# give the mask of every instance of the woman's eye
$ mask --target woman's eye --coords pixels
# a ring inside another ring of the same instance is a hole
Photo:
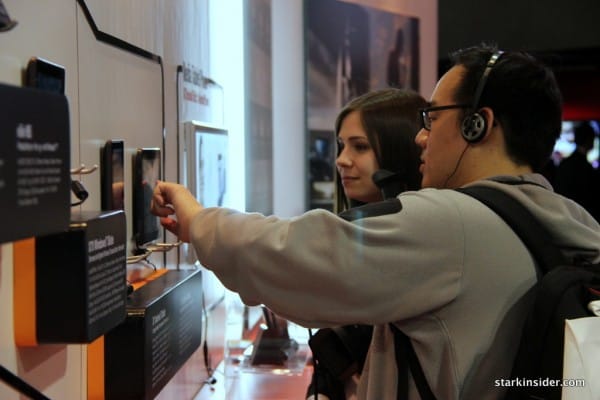
[[[359,143],[354,146],[357,151],[366,151],[370,149],[370,145],[367,143]]]

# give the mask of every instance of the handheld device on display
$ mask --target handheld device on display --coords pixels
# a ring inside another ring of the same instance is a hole
[[[28,62],[25,73],[25,85],[29,87],[33,87],[38,89],[50,91],[56,93],[64,94],[65,90],[65,68],[62,66],[38,57],[33,57]]]
[[[101,209],[105,211],[120,209],[124,209],[124,142],[121,140],[109,140],[101,149],[101,156],[100,160],[101,166]]]
[[[139,148],[134,156],[133,165],[133,189],[132,193],[133,207],[133,234],[135,239],[135,243],[138,248],[142,248],[149,243],[157,239],[159,235],[159,227],[158,218],[151,213],[150,209],[150,205],[154,188],[160,176],[160,148]]]

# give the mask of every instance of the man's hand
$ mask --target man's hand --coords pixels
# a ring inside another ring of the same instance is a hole
[[[183,242],[189,242],[189,233],[191,221],[203,208],[190,192],[188,189],[181,185],[173,183],[159,181],[154,190],[151,205],[151,211],[160,218],[161,225],[174,234]],[[175,214],[175,218],[171,217]]]

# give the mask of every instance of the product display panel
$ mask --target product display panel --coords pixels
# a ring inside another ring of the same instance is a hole
[[[182,153],[181,164],[182,176],[181,183],[186,186],[199,202],[206,207],[214,207],[227,206],[227,174],[228,152],[228,139],[227,130],[215,126],[189,121],[184,124],[184,139],[182,143]],[[192,246],[185,244],[181,246],[182,260],[187,263],[191,264],[195,263],[197,259]]]
[[[25,73],[25,85],[31,87],[56,93],[64,94],[65,88],[65,71],[64,67],[41,58],[34,57],[29,60]]]

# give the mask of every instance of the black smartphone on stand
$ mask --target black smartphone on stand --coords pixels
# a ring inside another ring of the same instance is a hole
[[[25,72],[24,81],[25,86],[31,87],[56,93],[63,94],[65,93],[65,68],[60,65],[39,57],[32,57],[28,62]]]
[[[112,210],[124,209],[124,144],[123,140],[108,140],[101,149],[100,162],[101,196],[101,209],[105,211]]]
[[[133,161],[133,190],[132,194],[133,208],[133,230],[136,246],[140,249],[159,238],[159,225],[158,218],[151,213],[150,206],[154,188],[161,176],[161,152],[159,148],[138,148]]]

